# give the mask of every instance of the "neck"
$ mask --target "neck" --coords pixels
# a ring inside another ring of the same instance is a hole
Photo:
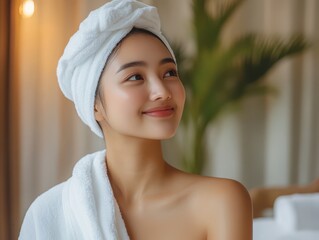
[[[121,141],[120,143],[108,142],[107,147],[107,152],[106,157],[109,177],[116,198],[122,199],[125,201],[132,201],[137,200],[148,194],[156,191],[167,175],[168,166],[163,159],[161,144],[159,140],[142,140],[137,140],[131,141],[124,143]]]

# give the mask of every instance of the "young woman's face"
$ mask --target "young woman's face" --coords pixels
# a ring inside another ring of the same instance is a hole
[[[118,50],[108,63],[101,77],[100,91],[101,101],[96,101],[95,111],[96,117],[103,129],[106,138],[109,138],[116,134],[148,139],[166,139],[172,137],[175,133],[181,118],[185,99],[185,93],[184,88],[177,74],[177,67],[170,53],[162,42],[154,36],[142,33],[138,33],[125,38]]]

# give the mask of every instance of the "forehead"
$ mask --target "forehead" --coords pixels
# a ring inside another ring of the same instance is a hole
[[[118,63],[130,61],[159,61],[163,59],[163,58],[172,57],[169,51],[162,41],[156,37],[152,35],[144,33],[135,33],[130,35],[123,40],[120,45],[113,57],[112,61],[109,63]]]

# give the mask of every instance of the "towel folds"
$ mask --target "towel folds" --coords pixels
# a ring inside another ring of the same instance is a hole
[[[107,173],[105,161],[105,151],[101,151],[84,157],[75,165],[72,177],[65,182],[49,190],[36,199],[29,209],[24,220],[21,230],[19,240],[41,240],[45,239],[58,240],[62,239],[73,240],[128,240],[129,238],[117,203],[114,197]]]
[[[313,193],[311,194],[296,194],[292,195],[282,196],[276,199],[274,207],[274,216],[275,220],[280,227],[289,231],[306,230],[319,230],[319,193]]]

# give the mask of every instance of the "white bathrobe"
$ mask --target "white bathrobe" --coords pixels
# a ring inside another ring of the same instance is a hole
[[[54,239],[61,240],[65,239],[84,240],[127,240],[129,239],[124,222],[121,216],[118,205],[114,197],[110,183],[107,174],[105,160],[105,150],[84,156],[75,166],[73,172],[72,177],[65,182],[54,187],[37,198],[30,207],[26,214],[20,233],[19,239],[24,240],[41,240]]]

